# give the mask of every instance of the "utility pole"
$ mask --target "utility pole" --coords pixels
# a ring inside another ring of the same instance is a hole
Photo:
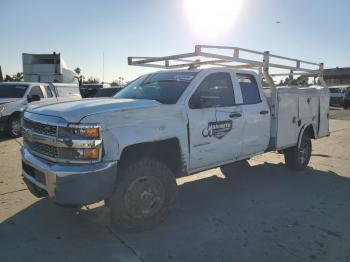
[[[104,83],[104,51],[102,54],[102,83]]]
[[[0,65],[0,82],[4,81],[3,80],[3,77],[1,67]]]

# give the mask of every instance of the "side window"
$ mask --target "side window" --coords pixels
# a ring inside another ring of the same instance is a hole
[[[53,96],[52,92],[49,86],[44,86],[44,88],[46,92],[48,98],[52,98]]]
[[[40,87],[39,86],[36,86],[32,87],[29,93],[30,98],[31,96],[36,95],[40,97],[41,98],[45,97],[44,96]]]
[[[260,96],[259,89],[258,85],[254,76],[247,74],[237,74],[237,76],[241,90],[242,95],[244,104],[256,104],[261,102],[262,101]]]
[[[235,101],[233,87],[230,74],[223,72],[219,72],[208,75],[202,82],[199,86],[196,91],[191,98],[189,104],[190,108],[193,109],[205,108],[220,107],[235,106]]]

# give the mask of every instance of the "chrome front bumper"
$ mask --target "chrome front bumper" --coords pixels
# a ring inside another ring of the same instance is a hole
[[[70,164],[59,164],[46,161],[32,154],[23,146],[21,150],[23,164],[22,175],[26,181],[47,192],[50,197],[57,203],[63,205],[70,205],[79,206],[93,203],[110,198],[113,192],[116,180],[117,172],[117,161],[109,162],[102,162],[94,164],[82,164],[78,165]]]

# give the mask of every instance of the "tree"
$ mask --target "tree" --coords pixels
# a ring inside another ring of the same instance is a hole
[[[84,80],[84,84],[98,84],[100,82],[98,78],[90,77],[85,81]]]
[[[19,72],[18,73],[11,76],[10,75],[6,75],[4,81],[13,82],[19,82],[23,80],[23,73]]]
[[[74,70],[74,72],[78,75],[80,75],[81,71],[82,70],[78,67],[77,66]]]
[[[81,69],[78,67],[77,66],[74,70],[74,71],[78,76],[77,78],[79,83],[79,87],[83,82],[85,77],[79,74],[81,74]]]
[[[117,80],[113,80],[111,83],[111,86],[119,86],[119,84]]]
[[[8,82],[12,82],[13,80],[11,76],[7,74],[6,75],[4,81]]]

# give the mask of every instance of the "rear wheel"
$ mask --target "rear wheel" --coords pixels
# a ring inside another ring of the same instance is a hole
[[[299,145],[285,150],[284,153],[285,160],[287,167],[293,170],[297,170],[297,171],[305,169],[307,167],[311,157],[312,151],[312,145],[311,140],[308,134],[305,131]]]
[[[21,128],[20,115],[18,114],[14,114],[9,118],[8,127],[8,134],[12,137],[16,138],[21,136]]]
[[[164,164],[157,160],[147,158],[134,162],[123,168],[121,176],[118,182],[114,193],[110,201],[111,213],[111,219],[114,226],[120,229],[128,231],[141,231],[152,227],[162,222],[168,215],[172,208],[175,201],[177,186],[175,177],[171,170]]]

